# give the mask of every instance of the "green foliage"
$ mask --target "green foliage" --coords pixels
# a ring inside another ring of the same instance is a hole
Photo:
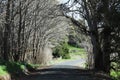
[[[7,71],[11,73],[15,73],[18,74],[23,72],[26,68],[27,67],[23,64],[19,62],[8,62],[5,64],[7,67]]]
[[[110,74],[114,79],[115,80],[120,80],[120,71],[117,71],[111,70]]]
[[[57,58],[61,56],[60,49],[62,47],[58,46],[56,47],[55,47],[52,54],[53,54],[54,58]]]
[[[30,71],[34,70],[40,66],[39,64],[31,64],[25,63],[27,64],[24,64],[28,70],[29,71]]]
[[[26,69],[24,65],[16,62],[5,62],[5,63],[1,65],[0,63],[0,75],[4,75],[10,73],[14,74],[12,73],[16,74],[19,74],[23,72],[23,70],[25,70]]]
[[[116,80],[120,80],[120,68],[119,70],[120,65],[118,63],[114,62],[112,62],[111,65],[113,68],[114,69],[111,69],[110,73],[111,77],[115,78],[113,79]]]
[[[82,54],[86,53],[84,49],[85,48],[80,48],[72,46],[73,45],[68,45],[69,51],[71,54],[81,55]]]
[[[8,73],[6,67],[7,66],[1,65],[0,66],[0,75],[6,75]]]
[[[8,73],[15,74],[21,74],[28,70],[33,70],[38,67],[38,65],[30,64],[23,62],[9,62],[1,60],[0,61],[0,75],[4,75]]]
[[[61,45],[56,47],[53,52],[53,55],[56,59],[58,57],[62,57],[64,59],[70,59],[70,57],[68,45],[67,43],[61,43]]]
[[[3,65],[5,67],[4,70],[5,71],[10,72],[8,73],[19,74],[24,72],[22,71],[25,71],[27,69],[25,64],[21,62],[11,62],[13,61],[9,62],[5,61],[1,61],[0,65]],[[3,70],[2,68],[1,70]]]

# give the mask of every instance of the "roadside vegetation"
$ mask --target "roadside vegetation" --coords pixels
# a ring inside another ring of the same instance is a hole
[[[120,71],[111,70],[110,74],[113,79],[116,80],[120,80]]]
[[[86,53],[84,49],[82,48],[75,47],[70,45],[66,43],[62,44],[61,46],[57,46],[54,51],[53,53],[54,57],[53,60],[48,64],[50,65],[63,62],[72,60],[76,60],[82,58],[86,58]],[[0,75],[4,75],[2,76],[9,74],[9,73],[15,75],[13,76],[17,76],[16,77],[29,72],[29,71],[34,70],[39,67],[39,68],[45,65],[34,64],[30,64],[22,62],[9,62],[1,60],[0,61]]]
[[[76,60],[82,58],[84,58],[84,60],[87,56],[86,52],[84,48],[78,47],[73,46],[66,43],[62,44],[64,45],[58,46],[54,49],[53,56],[54,56],[53,60],[49,63],[51,64],[53,64],[60,63],[65,61]],[[62,51],[62,55],[61,53]],[[64,48],[64,49],[63,50],[63,48]]]
[[[4,75],[8,74],[7,70],[5,65],[0,65],[0,75]]]
[[[110,72],[111,77],[115,80],[120,80],[120,68],[119,70],[120,65],[117,64],[119,63],[112,62],[111,64],[113,67]]]
[[[57,2],[61,0],[27,0],[0,0],[0,75],[13,74],[17,75],[20,74],[25,73],[37,67],[33,64],[39,64],[40,67],[44,65],[58,63],[58,62],[62,62],[68,60],[73,60],[81,58],[85,58],[87,59],[86,64],[87,68],[96,70],[96,72],[103,72],[108,75],[110,76],[110,75],[116,80],[120,80],[120,0],[69,0],[65,3],[58,4],[60,3]],[[83,48],[84,46],[85,50]]]
[[[12,75],[10,76],[15,78],[20,76],[21,75],[30,73],[29,72],[29,71],[33,71],[34,70],[41,65],[35,64],[30,64],[23,62],[9,62],[1,60],[0,61],[0,76]]]

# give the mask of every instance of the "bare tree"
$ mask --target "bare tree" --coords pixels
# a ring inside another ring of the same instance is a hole
[[[43,50],[47,48],[51,45],[56,45],[56,43],[58,43],[62,40],[63,40],[67,33],[67,30],[68,26],[64,21],[66,20],[65,17],[61,16],[61,13],[59,9],[59,5],[58,7],[54,2],[53,0],[53,2],[48,0],[46,1],[42,0],[40,1],[36,0],[33,2],[37,5],[33,6],[31,6],[33,10],[31,10],[35,12],[29,12],[30,14],[28,15],[32,15],[32,14],[35,16],[29,16],[32,17],[31,20],[31,21],[33,24],[29,26],[32,26],[33,28],[31,35],[31,37],[29,41],[31,45],[34,45],[30,48],[33,50],[32,56],[33,54],[33,59],[36,59],[32,61],[35,61],[35,63],[40,63],[44,62],[45,63],[50,60],[46,60],[43,56],[47,53],[42,53],[45,51]],[[51,53],[50,55],[52,55]]]
[[[1,34],[0,41],[0,53],[4,60],[9,61],[25,61],[26,59],[28,60],[27,56],[29,55],[33,62],[34,63],[47,63],[49,60],[46,59],[52,59],[52,54],[52,50],[50,46],[53,45],[55,46],[57,44],[65,38],[67,34],[68,24],[65,22],[63,22],[67,20],[66,19],[62,14],[56,1],[52,0],[18,0],[3,0],[6,2],[4,2],[5,4],[3,6],[3,2],[0,2],[0,6],[2,6],[0,9],[1,10],[0,17],[0,36]],[[45,51],[50,50],[47,52]],[[48,56],[49,58],[46,57]],[[49,53],[50,51],[51,53]],[[49,57],[48,55],[49,54]]]

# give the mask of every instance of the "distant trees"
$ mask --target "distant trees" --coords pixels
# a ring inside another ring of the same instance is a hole
[[[28,55],[30,56],[34,64],[35,63],[40,63],[44,62],[45,59],[42,60],[42,58],[44,58],[44,50],[46,50],[47,47],[48,49],[51,45],[55,45],[64,39],[67,34],[68,25],[63,21],[67,20],[62,16],[58,6],[57,5],[54,0],[18,0],[1,0],[0,3],[1,8],[0,9],[1,13],[0,11],[0,52],[1,58],[7,61],[25,61]],[[46,61],[50,61],[46,59],[45,64],[46,62]]]
[[[46,48],[50,48],[50,45],[56,45],[56,43],[58,43],[62,40],[64,39],[67,34],[67,29],[68,27],[66,23],[64,22],[65,18],[61,16],[61,12],[59,10],[59,5],[58,7],[55,3],[55,1],[46,0],[45,2],[45,0],[37,1],[39,0],[35,1],[36,6],[34,8],[32,5],[34,12],[30,12],[30,16],[31,14],[35,15],[30,17],[34,17],[30,20],[34,23],[33,24],[32,26],[34,26],[33,33],[30,35],[33,36],[30,40],[31,41],[29,41],[31,45],[34,45],[30,48],[33,49],[33,58],[31,59],[35,59],[34,62],[36,59],[37,64],[38,62],[40,63],[44,62],[45,63],[49,61],[49,60],[45,59],[47,58],[42,57],[46,55],[43,55],[47,53],[44,53],[44,51]],[[52,52],[51,55],[48,55],[52,57]],[[47,54],[46,57],[48,56]]]
[[[81,31],[90,36],[93,47],[93,51],[92,51],[94,55],[94,68],[97,70],[101,70],[105,72],[109,73],[111,67],[110,65],[112,61],[112,58],[110,57],[118,58],[119,52],[119,46],[120,48],[118,41],[119,43],[119,31],[115,31],[118,30],[119,30],[120,22],[119,23],[120,15],[120,4],[119,0],[85,0],[72,0],[74,1],[68,0],[68,2],[62,5],[61,6],[63,10],[64,15],[68,18],[70,18],[73,23],[77,26],[78,26]],[[80,20],[85,21],[85,25],[82,24]],[[78,19],[75,19],[76,14]],[[112,56],[115,55],[117,56]],[[117,48],[116,46],[117,44]]]

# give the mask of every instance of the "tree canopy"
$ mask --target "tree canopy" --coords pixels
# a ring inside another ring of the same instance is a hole
[[[61,5],[63,12],[64,15],[72,21],[74,25],[75,25],[83,32],[90,36],[92,45],[93,45],[93,49],[94,59],[94,66],[96,70],[100,70],[109,73],[110,70],[112,66],[111,65],[112,62],[119,62],[120,58],[119,53],[120,55],[119,51],[120,47],[119,43],[120,37],[119,31],[120,21],[120,1],[118,0],[72,0],[74,1],[68,0],[69,1]],[[85,21],[86,24],[84,26],[81,21]],[[76,14],[78,18],[78,19],[75,18]]]

